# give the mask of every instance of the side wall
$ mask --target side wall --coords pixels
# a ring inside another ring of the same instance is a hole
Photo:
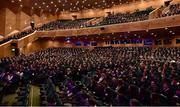
[[[7,43],[0,45],[0,58],[3,57],[9,57],[14,56],[13,52],[11,50],[11,42],[7,42]]]
[[[5,10],[5,30],[4,35],[7,35],[13,31],[16,30],[16,14],[9,9],[7,7]]]
[[[5,16],[6,16],[5,12],[5,8],[1,8],[3,9],[0,9],[0,18],[1,16],[0,25],[0,35],[4,36],[5,28]]]

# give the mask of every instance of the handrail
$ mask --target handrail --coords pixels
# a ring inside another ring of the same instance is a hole
[[[9,40],[11,41],[8,41],[2,44],[0,44],[0,47],[7,44],[12,42],[14,40]]]
[[[0,47],[6,44],[10,43],[15,40],[19,41],[24,39],[25,38],[26,38],[36,33],[38,31],[34,31],[34,32],[19,39],[12,39],[4,43],[0,44]]]
[[[23,39],[28,37],[36,33],[38,31],[34,31],[34,32],[30,34],[19,39],[17,39],[18,41],[23,40]]]

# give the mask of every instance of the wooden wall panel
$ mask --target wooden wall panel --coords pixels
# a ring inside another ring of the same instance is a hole
[[[141,47],[145,45],[143,44],[120,44],[108,45],[104,43],[102,46],[107,46],[120,47]]]
[[[54,41],[49,39],[48,40],[46,39],[40,38],[42,39],[39,39],[33,42],[28,44],[24,47],[20,48],[21,52],[25,53],[23,54],[28,54],[38,51],[53,47],[61,47],[62,45],[62,43],[58,41]]]
[[[5,13],[5,35],[7,35],[13,31],[16,30],[16,14],[12,11],[10,9],[6,8]]]
[[[11,41],[8,42],[4,44],[0,45],[0,58],[5,57],[9,57],[14,56],[14,55],[11,49]]]
[[[42,18],[37,15],[35,13],[33,16],[35,24],[35,26],[41,25],[43,23],[41,19]]]
[[[42,50],[41,46],[44,46],[45,46],[45,45],[42,40],[38,40],[40,41],[36,41],[32,43],[28,43],[27,46],[20,48],[20,52],[24,53],[22,54],[27,54],[38,51]],[[44,47],[42,48],[46,49]]]
[[[33,33],[25,37],[20,39],[17,41],[18,45],[18,48],[21,48],[28,45],[28,44],[33,42],[38,39],[37,34],[36,36],[36,32]]]
[[[1,8],[0,11],[0,19],[1,17],[0,24],[0,35],[5,36],[5,8]]]
[[[21,12],[17,12],[16,15],[16,29],[20,31],[21,31],[21,22],[20,24],[21,20]]]
[[[172,0],[171,4],[173,4],[180,3],[180,0]]]
[[[20,30],[24,30],[23,29],[30,26],[31,17],[27,14],[22,11],[20,13]]]

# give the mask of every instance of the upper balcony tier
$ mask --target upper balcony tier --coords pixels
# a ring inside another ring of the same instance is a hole
[[[40,31],[37,32],[39,38],[40,37],[51,37],[72,36],[90,35],[101,34],[113,33],[124,32],[142,31],[149,31],[154,29],[158,29],[172,27],[176,27],[180,26],[180,15],[173,15],[175,16],[164,17],[153,19],[152,19],[141,21],[126,23],[115,24],[109,25],[105,25],[101,26],[91,27],[76,29],[65,29],[67,30],[62,29],[58,30]]]

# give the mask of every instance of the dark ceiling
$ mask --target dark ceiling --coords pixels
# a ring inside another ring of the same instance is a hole
[[[126,4],[138,1],[143,1],[141,0],[2,0],[1,5],[1,7],[6,6],[8,6],[15,9],[12,10],[16,11],[15,10],[23,9],[30,12],[31,11],[40,11],[53,13],[53,14],[62,12],[63,11],[72,11],[70,12],[80,11],[88,9],[96,9],[98,8],[103,9],[112,7],[116,5]]]

